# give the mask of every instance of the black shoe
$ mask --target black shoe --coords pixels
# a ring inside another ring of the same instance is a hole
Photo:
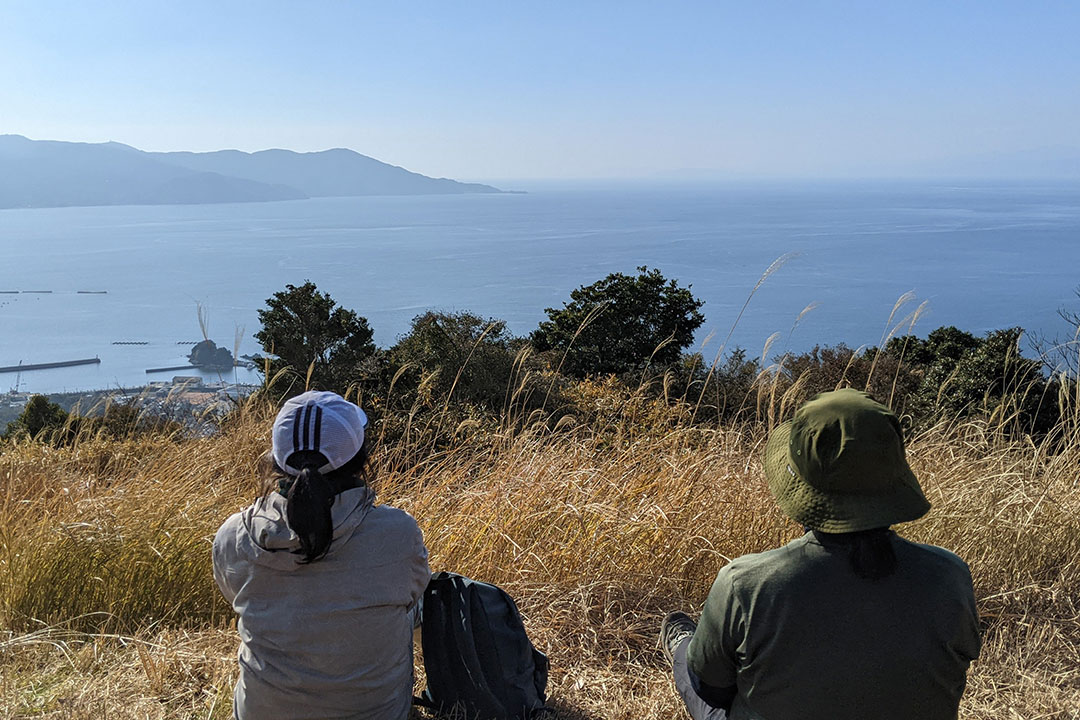
[[[659,640],[662,652],[669,663],[673,662],[674,653],[681,643],[693,636],[696,629],[696,623],[684,612],[672,612],[665,617],[661,624]]]

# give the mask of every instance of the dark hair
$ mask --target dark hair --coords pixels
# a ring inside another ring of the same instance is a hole
[[[877,580],[890,576],[896,571],[898,563],[892,540],[894,533],[888,526],[863,531],[844,533],[824,533],[820,531],[814,531],[819,538],[828,543],[839,543],[847,547],[849,563],[852,569],[858,577],[870,580]]]
[[[892,575],[897,569],[897,559],[892,540],[893,532],[887,527],[853,533],[849,555],[849,562],[856,575],[863,579],[876,580]]]
[[[332,506],[337,496],[346,490],[365,485],[369,479],[367,451],[362,449],[344,465],[324,475],[319,470],[328,460],[318,451],[299,451],[289,456],[289,465],[300,468],[300,473],[292,478],[273,464],[273,480],[277,480],[277,491],[287,496],[286,519],[289,526],[298,537],[301,547],[299,553],[303,555],[302,563],[311,563],[324,557],[329,550],[333,535]]]

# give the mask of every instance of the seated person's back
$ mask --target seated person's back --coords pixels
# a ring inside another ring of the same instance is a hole
[[[363,446],[365,416],[359,408],[332,393],[306,393],[287,402],[274,425],[272,479],[279,487],[227,520],[218,531],[213,550],[215,580],[239,616],[240,672],[234,693],[234,715],[241,720],[365,719],[404,720],[410,710],[413,679],[412,635],[416,606],[430,577],[422,535],[413,518],[401,509],[374,505],[374,492],[367,486],[367,456]]]
[[[812,531],[782,548],[736,559],[719,574],[686,658],[703,683],[715,687],[738,685],[730,717],[795,718],[832,718],[919,719],[954,718],[964,688],[967,666],[980,650],[970,575],[962,560],[942,548],[911,543],[889,532],[888,537],[896,556],[896,570],[885,578],[873,579],[858,577],[850,565],[851,538]],[[724,648],[735,648],[735,656],[729,658]]]
[[[737,558],[719,571],[698,624],[683,613],[669,613],[661,628],[662,646],[673,667],[676,686],[694,720],[910,720],[955,720],[969,665],[981,648],[971,574],[962,559],[942,548],[905,541],[889,527],[924,516],[930,506],[907,462],[899,420],[885,407],[853,389],[818,395],[770,434],[764,460],[768,487],[782,510],[806,529],[805,535],[778,549]]]

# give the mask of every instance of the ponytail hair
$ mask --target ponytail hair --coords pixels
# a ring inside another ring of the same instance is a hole
[[[856,575],[861,578],[871,580],[878,580],[891,575],[896,571],[898,563],[892,540],[893,532],[886,527],[861,532],[851,533],[851,542],[849,552],[849,562]]]
[[[326,478],[319,471],[319,464],[307,463],[302,468],[300,473],[291,484],[287,496],[286,514],[288,525],[298,536],[303,556],[302,563],[311,563],[325,556],[329,550],[333,533],[333,526],[331,508],[337,495]]]
[[[333,536],[332,506],[340,493],[353,488],[366,486],[369,477],[368,454],[362,449],[346,464],[324,475],[319,470],[328,460],[318,451],[300,451],[290,456],[290,466],[301,468],[298,475],[290,476],[274,464],[271,456],[263,459],[270,464],[270,472],[267,477],[266,493],[275,490],[287,498],[286,519],[289,528],[297,535],[300,545],[301,563],[306,564],[320,560],[329,552]]]

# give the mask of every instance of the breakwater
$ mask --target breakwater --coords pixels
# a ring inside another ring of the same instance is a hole
[[[97,357],[93,358],[46,363],[22,364],[11,366],[6,366],[0,367],[0,373],[24,372],[38,370],[79,366],[83,365],[100,364],[101,360]]]
[[[186,370],[198,370],[198,367],[191,365],[179,365],[181,366],[176,366],[153,368],[145,369],[147,374],[171,371]]]

